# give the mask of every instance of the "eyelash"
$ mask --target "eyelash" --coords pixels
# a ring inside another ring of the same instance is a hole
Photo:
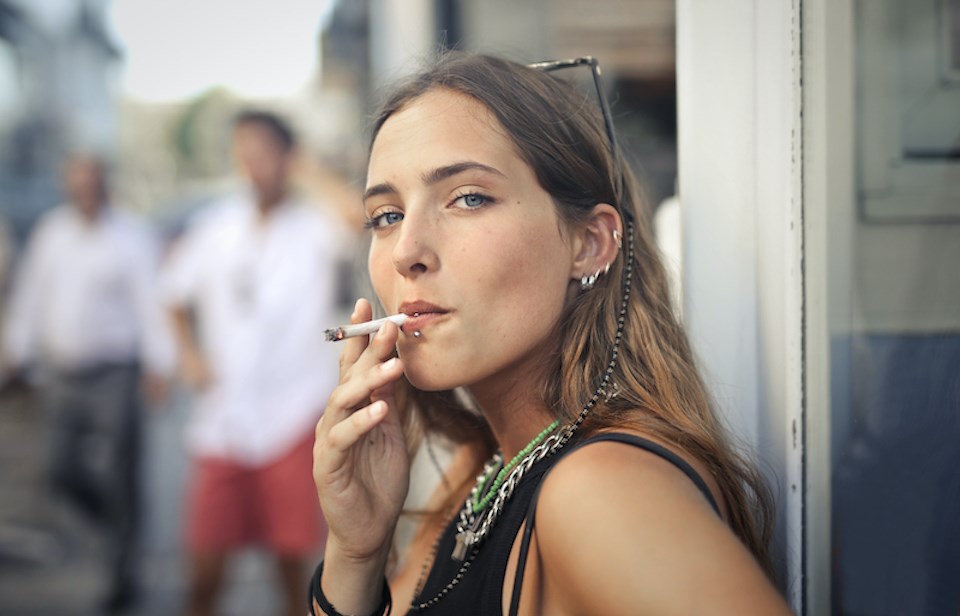
[[[451,203],[454,204],[461,200],[471,197],[477,197],[483,200],[482,204],[475,206],[465,206],[464,209],[480,209],[488,205],[495,203],[495,200],[491,197],[485,194],[475,191],[470,191],[455,196]]]
[[[403,216],[402,212],[394,211],[387,211],[367,219],[364,223],[364,228],[368,229],[377,230],[384,229],[393,225],[380,225],[380,222],[385,219],[385,217],[393,215],[399,216],[401,221]]]
[[[389,227],[403,219],[403,213],[398,211],[387,211],[369,218],[364,223],[364,228],[368,229],[377,230],[385,229]],[[491,204],[495,203],[495,199],[479,192],[473,191],[456,195],[450,203],[452,205],[460,201],[470,197],[476,197],[482,200],[481,204],[474,206],[467,206],[465,203],[462,209],[473,210],[480,209]],[[387,217],[392,215],[401,217],[393,223],[384,225],[379,224]]]

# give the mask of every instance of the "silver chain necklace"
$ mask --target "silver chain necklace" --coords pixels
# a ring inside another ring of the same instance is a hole
[[[619,347],[622,337],[629,298],[631,290],[634,252],[633,223],[628,219],[626,236],[628,245],[623,297],[618,318],[617,329],[610,360],[599,385],[574,422],[559,432],[550,435],[520,461],[500,487],[494,501],[477,516],[473,510],[473,494],[481,488],[482,479],[490,466],[497,463],[499,454],[488,461],[458,515],[456,543],[451,558],[462,562],[453,579],[428,601],[418,603],[417,598],[423,589],[431,561],[435,561],[444,532],[440,534],[432,550],[432,556],[424,563],[417,586],[417,591],[411,607],[411,612],[419,612],[435,605],[459,583],[477,556],[481,541],[488,536],[504,507],[523,477],[536,463],[560,450],[569,442],[602,395],[612,396],[607,394],[618,357]]]

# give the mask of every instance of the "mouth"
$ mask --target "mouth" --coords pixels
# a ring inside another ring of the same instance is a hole
[[[450,313],[450,310],[425,301],[418,300],[411,302],[405,302],[400,305],[399,312],[408,315],[409,318],[402,325],[401,330],[408,335],[421,330],[427,326],[443,318]]]

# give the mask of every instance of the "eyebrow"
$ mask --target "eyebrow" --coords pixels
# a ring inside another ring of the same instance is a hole
[[[475,170],[497,175],[506,178],[503,173],[494,167],[474,161],[462,161],[434,169],[425,173],[420,177],[426,185],[434,185],[444,180],[465,172]],[[398,192],[395,186],[388,182],[373,185],[364,192],[363,201],[378,195],[394,193]]]

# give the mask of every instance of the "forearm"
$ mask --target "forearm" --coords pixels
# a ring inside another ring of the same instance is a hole
[[[172,312],[172,327],[179,351],[179,368],[180,378],[190,387],[197,391],[205,389],[213,381],[214,377],[206,358],[197,341],[191,322],[189,309],[183,308],[175,308]]]
[[[171,326],[173,334],[177,347],[182,355],[191,354],[199,354],[199,347],[197,343],[191,323],[191,310],[185,306],[177,306],[170,309],[169,313]]]

